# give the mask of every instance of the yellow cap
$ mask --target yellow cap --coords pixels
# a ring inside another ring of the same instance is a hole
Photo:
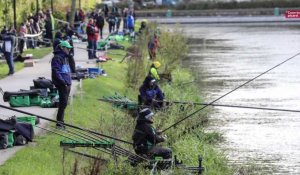
[[[158,61],[154,61],[153,64],[155,68],[159,68],[161,65],[162,64]]]

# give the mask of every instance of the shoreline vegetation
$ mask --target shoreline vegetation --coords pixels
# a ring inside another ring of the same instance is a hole
[[[157,60],[161,62],[162,66],[159,70],[160,73],[170,73],[173,79],[172,82],[160,82],[160,85],[166,96],[167,100],[202,102],[199,89],[194,85],[184,86],[179,86],[194,79],[192,73],[188,70],[181,67],[181,62],[188,51],[187,40],[181,35],[182,31],[176,28],[170,33],[165,29],[157,30],[157,24],[149,24],[148,29],[140,36],[136,43],[132,45],[126,41],[119,43],[136,51],[132,58],[125,60],[122,64],[117,61],[110,61],[101,65],[108,75],[107,77],[99,77],[95,79],[87,79],[83,80],[83,89],[81,93],[78,89],[74,97],[73,103],[68,105],[66,113],[66,122],[94,130],[98,132],[125,140],[131,141],[131,138],[135,124],[135,120],[128,111],[113,107],[108,103],[98,101],[97,99],[117,93],[125,95],[133,101],[137,101],[138,89],[148,72],[151,62],[148,58],[147,43],[154,32],[158,32],[161,45]],[[87,174],[138,174],[142,175],[146,174],[150,174],[150,170],[144,168],[142,164],[134,168],[125,162],[127,158],[119,158],[116,164],[111,156],[90,148],[83,148],[77,150],[94,155],[101,159],[96,161],[64,151],[59,146],[59,142],[62,138],[51,133],[47,133],[36,137],[34,143],[31,143],[6,162],[0,169],[0,175],[18,175],[16,174],[45,175],[70,174],[74,175]],[[163,145],[170,147],[175,155],[187,165],[194,166],[198,164],[198,154],[203,157],[204,174],[215,175],[220,174],[224,175],[233,174],[233,170],[229,166],[225,154],[215,148],[215,146],[222,138],[220,133],[205,131],[205,126],[209,125],[209,110],[205,110],[200,112],[166,132],[168,139]],[[155,111],[155,121],[154,126],[162,129],[166,128],[199,108],[190,104],[182,105],[176,105],[174,104],[163,110]],[[109,56],[116,60],[122,60],[121,54],[126,54],[125,51],[116,50],[111,52]],[[133,152],[132,146],[117,142],[117,145],[129,150]],[[178,170],[174,170],[171,174],[186,174]],[[50,128],[55,125],[51,123]]]

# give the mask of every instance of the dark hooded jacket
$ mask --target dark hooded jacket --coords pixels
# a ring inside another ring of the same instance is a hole
[[[134,149],[137,154],[147,154],[148,151],[151,150],[152,147],[159,143],[164,141],[165,139],[157,134],[156,129],[152,126],[152,122],[149,120],[145,119],[145,118],[140,116],[137,121],[137,123],[132,137],[134,145]]]
[[[52,80],[55,86],[62,86],[71,85],[71,72],[68,60],[68,55],[62,51],[60,47],[56,47],[55,51],[52,53],[54,53],[54,57],[53,57],[51,62],[52,76]]]
[[[143,85],[139,88],[140,94],[141,97],[144,102],[152,102],[153,99],[160,100],[158,101],[163,101],[164,97],[163,93],[159,87],[159,86],[155,84],[152,87],[151,85],[151,81],[155,79],[154,78],[150,76],[147,76],[143,83]]]

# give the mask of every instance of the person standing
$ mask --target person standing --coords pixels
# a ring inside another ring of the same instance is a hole
[[[124,8],[123,12],[122,10],[123,24],[123,32],[126,33],[127,31],[127,18],[128,8]]]
[[[148,49],[150,60],[155,60],[156,58],[157,51],[160,46],[160,44],[157,34],[155,33],[153,37],[148,43]]]
[[[53,83],[56,87],[58,89],[59,97],[59,104],[58,108],[57,117],[56,116],[57,122],[56,127],[59,129],[65,129],[65,126],[63,125],[64,121],[64,115],[65,109],[67,106],[68,99],[71,87],[72,82],[71,81],[71,72],[70,67],[68,61],[69,53],[69,49],[73,48],[72,47],[67,41],[61,41],[59,45],[56,47],[54,53],[53,51],[54,56],[52,59],[51,63],[52,79]]]
[[[103,39],[103,29],[105,22],[105,20],[102,12],[100,12],[96,18],[96,25],[100,31],[100,39]]]
[[[87,24],[86,32],[88,36],[87,38],[88,40],[88,59],[94,59],[96,57],[96,53],[97,45],[96,37],[95,32],[96,34],[96,29],[94,24],[94,20],[93,19],[89,19],[88,26]]]
[[[20,54],[22,54],[25,46],[26,40],[25,36],[27,33],[27,28],[25,23],[21,23],[21,25],[19,31],[19,38],[20,36],[19,44],[19,48]]]
[[[109,13],[109,9],[107,4],[105,4],[103,9],[104,13],[104,17],[107,18]]]
[[[121,17],[119,12],[118,10],[115,14],[116,22],[115,27],[117,34],[119,32],[121,21]]]
[[[135,21],[134,20],[133,13],[134,12],[130,11],[128,16],[127,17],[127,28],[128,28],[130,33],[133,33],[134,31],[134,25]]]
[[[3,52],[7,63],[9,68],[9,73],[6,75],[13,75],[14,73],[14,63],[13,58],[14,52],[14,48],[16,41],[15,35],[15,31],[13,29],[9,31],[11,32],[4,32],[3,35],[3,41],[2,52]]]
[[[116,19],[114,14],[112,13],[110,13],[109,18],[108,16],[107,21],[109,25],[109,34],[113,33],[115,31],[115,27]]]

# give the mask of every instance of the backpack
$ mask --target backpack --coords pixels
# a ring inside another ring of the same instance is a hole
[[[40,78],[36,79],[33,80],[34,86],[36,89],[48,89],[46,88],[53,89],[54,87],[54,85],[51,80],[47,79],[44,77],[38,77]]]

